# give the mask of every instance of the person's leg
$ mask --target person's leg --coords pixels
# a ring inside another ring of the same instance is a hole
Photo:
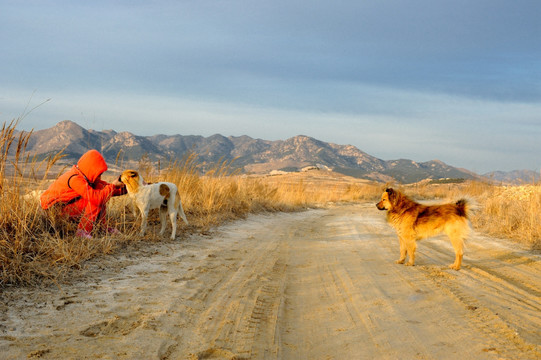
[[[64,213],[68,215],[71,218],[79,218],[78,233],[82,234],[86,233],[90,235],[96,223],[104,224],[105,218],[105,204],[98,206],[95,205],[82,198],[75,202],[64,207]]]

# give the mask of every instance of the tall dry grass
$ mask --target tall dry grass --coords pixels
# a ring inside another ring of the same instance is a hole
[[[161,241],[157,234],[159,218],[154,212],[149,219],[149,234],[142,240],[138,235],[140,219],[133,211],[133,206],[128,196],[114,197],[108,205],[108,220],[110,225],[119,228],[124,235],[113,237],[98,233],[91,241],[73,237],[76,224],[65,222],[42,210],[36,197],[31,195],[32,191],[46,188],[49,184],[48,178],[57,176],[60,169],[56,165],[63,156],[62,152],[40,161],[25,151],[32,132],[15,134],[18,121],[13,121],[0,129],[0,288],[12,284],[36,283],[44,281],[55,282],[70,273],[70,269],[80,267],[85,260],[115,251],[122,247],[135,245],[142,241]],[[244,217],[250,213],[278,211],[294,211],[331,202],[354,201],[376,201],[384,188],[382,184],[348,181],[327,176],[253,177],[239,174],[233,170],[231,162],[221,161],[205,173],[201,174],[196,153],[179,160],[173,161],[164,168],[156,168],[144,157],[138,168],[148,182],[164,180],[176,183],[179,187],[185,211],[191,226],[180,225],[177,233],[180,238],[191,232],[205,232],[222,222]],[[541,248],[541,230],[538,222],[541,212],[541,194],[539,186],[523,188],[512,187],[506,188],[475,182],[459,185],[417,186],[404,189],[409,194],[426,198],[455,198],[464,194],[478,200],[480,209],[472,220],[478,230],[494,236],[508,237]],[[110,181],[119,174],[113,174],[104,179]]]
[[[0,258],[0,286],[4,284],[26,282],[45,277],[50,277],[50,267],[43,264],[53,265],[64,261],[66,251],[74,252],[70,249],[66,249],[65,243],[59,244],[56,237],[50,235],[50,224],[36,201],[27,201],[24,197],[29,188],[35,188],[40,181],[36,176],[36,169],[44,169],[45,174],[60,157],[60,155],[38,162],[35,158],[26,153],[26,147],[32,132],[22,132],[16,135],[15,130],[18,121],[13,121],[8,124],[4,123],[0,131]],[[71,264],[79,263],[77,256],[70,256],[75,259]]]
[[[473,221],[477,229],[487,234],[498,237],[509,238],[530,246],[535,249],[541,249],[541,185],[523,185],[521,186],[484,186],[484,192],[479,196],[481,208],[474,217]]]

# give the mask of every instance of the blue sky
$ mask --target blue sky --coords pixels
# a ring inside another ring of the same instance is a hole
[[[339,144],[349,144],[385,160],[405,158],[420,162],[435,159],[480,173],[496,170],[541,169],[541,2],[537,0],[500,1],[496,0],[335,0],[331,1],[265,0],[90,1],[0,0],[0,122],[11,121],[25,111],[51,99],[22,118],[20,129],[43,129],[67,119],[96,130],[128,131],[138,135],[170,134],[195,135],[243,135],[270,140],[286,139],[300,134]]]

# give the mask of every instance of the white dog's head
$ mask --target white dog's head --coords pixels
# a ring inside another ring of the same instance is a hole
[[[140,187],[145,185],[146,184],[142,178],[137,171],[133,170],[127,170],[123,171],[118,180],[125,184],[128,191],[133,193],[137,192]]]

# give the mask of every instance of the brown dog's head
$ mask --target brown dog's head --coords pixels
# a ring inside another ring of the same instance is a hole
[[[142,184],[141,178],[136,170],[126,170],[124,171],[123,171],[118,180],[125,184],[128,191],[129,192],[137,192],[137,190]]]
[[[387,188],[383,194],[382,193],[381,199],[376,205],[379,210],[391,210],[393,206],[393,205],[396,201],[397,193],[394,189],[390,188]]]

